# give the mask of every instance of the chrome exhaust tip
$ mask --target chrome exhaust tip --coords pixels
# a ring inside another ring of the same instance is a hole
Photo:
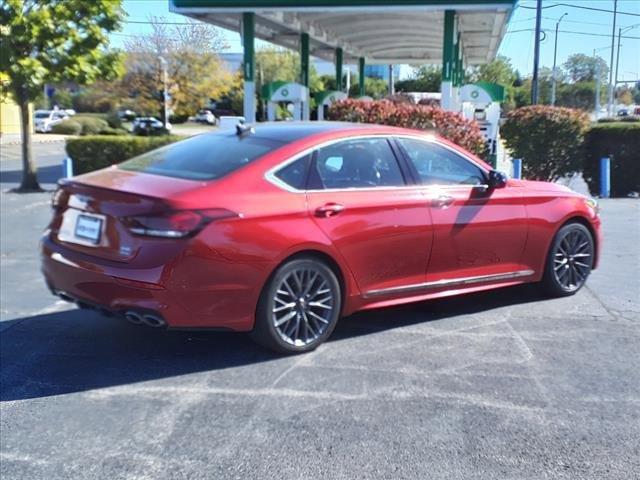
[[[70,295],[65,292],[61,291],[58,291],[57,294],[58,297],[65,301],[73,303],[76,303],[76,299]]]
[[[141,315],[134,311],[126,311],[124,315],[126,320],[131,323],[137,325],[139,325],[143,323],[143,319]]]
[[[161,318],[155,315],[149,314],[145,314],[140,318],[142,318],[142,322],[151,327],[156,328],[164,327],[165,325],[165,321]]]

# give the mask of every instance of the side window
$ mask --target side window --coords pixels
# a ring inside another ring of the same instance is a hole
[[[433,143],[418,140],[403,138],[398,138],[399,141],[419,175],[421,183],[425,185],[479,185],[485,183],[483,171],[476,165],[446,148]]]
[[[331,189],[356,188],[367,188],[385,186],[405,186],[404,178],[394,154],[386,138],[369,138],[367,139],[347,140],[322,148],[317,151],[313,175],[319,188]]]
[[[275,177],[290,186],[301,191],[305,188],[309,163],[311,158],[311,153],[303,157],[298,159],[282,168],[275,173]]]

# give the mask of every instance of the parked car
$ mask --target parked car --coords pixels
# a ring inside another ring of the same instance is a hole
[[[317,122],[268,124],[196,136],[144,154],[113,167],[63,180],[53,199],[54,216],[41,242],[42,266],[47,285],[56,295],[79,305],[122,315],[131,322],[170,328],[211,328],[248,332],[260,343],[281,352],[305,352],[315,348],[329,337],[340,317],[359,311],[538,281],[551,296],[569,296],[580,290],[597,264],[601,241],[598,207],[593,200],[557,184],[509,179],[470,153],[445,140],[411,130],[380,126]]]
[[[117,114],[120,119],[124,121],[133,121],[137,116],[137,114],[133,111],[129,109],[125,109],[123,110],[118,110]]]
[[[36,110],[34,113],[34,127],[36,132],[42,133],[46,133],[50,132],[52,127],[57,124],[70,117],[64,110]]]
[[[195,121],[199,123],[205,123],[211,125],[215,125],[216,123],[216,118],[213,113],[209,110],[204,109],[199,111],[198,112],[195,117]]]
[[[208,108],[218,120],[221,116],[233,116],[237,114],[233,109],[230,100],[226,99],[221,100],[215,100],[210,102]]]
[[[139,135],[152,135],[160,133],[164,131],[165,128],[164,123],[154,117],[138,117],[133,120],[132,126],[132,133]],[[166,129],[170,131],[172,127],[168,122],[166,128]]]

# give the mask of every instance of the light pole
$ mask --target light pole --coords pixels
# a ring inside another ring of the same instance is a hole
[[[598,61],[598,57],[596,57],[596,52],[599,51],[606,50],[612,48],[609,46],[604,47],[593,50],[593,57],[595,66],[595,70],[594,74],[595,78],[595,91],[594,114],[594,119],[598,120],[600,112],[601,107],[600,102],[600,87],[601,81],[600,62]]]
[[[611,51],[610,65],[609,80],[608,103],[607,111],[610,116],[612,115],[612,109],[614,89],[613,80],[613,69],[615,42],[615,36],[617,8],[617,0],[614,0],[613,24],[612,28]]]
[[[558,36],[558,32],[559,26],[563,18],[569,14],[565,12],[558,20],[556,23],[555,31],[554,54],[552,74],[552,86],[551,101],[551,105],[555,105],[556,99],[556,89],[557,75],[556,68],[557,52]]]
[[[167,72],[167,62],[163,56],[158,56],[159,60],[161,64],[163,71],[162,76],[163,74],[163,124],[166,131],[168,124],[168,103]]]

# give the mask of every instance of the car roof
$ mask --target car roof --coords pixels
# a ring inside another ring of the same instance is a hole
[[[303,138],[330,132],[366,130],[368,131],[377,130],[391,134],[398,133],[403,129],[379,125],[355,123],[346,122],[328,121],[293,122],[285,121],[283,122],[271,122],[259,123],[252,125],[254,131],[253,136],[285,143],[290,143]]]

